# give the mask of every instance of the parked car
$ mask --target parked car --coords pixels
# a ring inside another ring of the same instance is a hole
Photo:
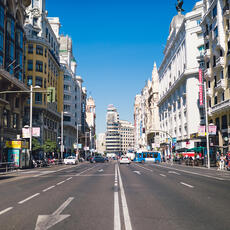
[[[90,159],[91,164],[92,163],[104,163],[105,162],[105,158],[101,156],[96,156]]]
[[[68,157],[64,159],[64,164],[68,165],[69,164],[73,164],[71,165],[76,164],[78,163],[78,162],[76,158],[77,157],[71,156]]]
[[[125,156],[121,156],[119,160],[119,163],[122,164],[130,164],[131,162],[132,161],[128,158],[130,157]]]

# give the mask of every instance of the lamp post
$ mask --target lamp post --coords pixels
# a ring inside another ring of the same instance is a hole
[[[79,144],[78,140],[79,136],[78,131],[78,127],[82,125],[81,124],[77,124],[77,153],[79,157],[79,148],[78,144]]]
[[[204,102],[205,106],[205,113],[206,129],[206,141],[207,147],[206,145],[207,149],[207,162],[208,160],[207,164],[208,163],[207,167],[210,168],[210,156],[209,141],[209,134],[208,119],[207,104],[207,94],[206,87],[206,83],[204,81],[204,94],[205,104]]]
[[[30,145],[29,149],[30,153],[29,158],[29,163],[31,169],[32,166],[32,126],[33,110],[33,89],[37,89],[42,87],[38,86],[34,86],[33,88],[33,85],[30,85],[30,126],[29,126],[30,128],[29,133]]]

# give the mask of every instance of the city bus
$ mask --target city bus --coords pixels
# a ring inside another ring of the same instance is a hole
[[[160,163],[162,161],[161,158],[161,153],[159,152],[137,152],[135,158],[134,157],[134,162],[145,163]]]

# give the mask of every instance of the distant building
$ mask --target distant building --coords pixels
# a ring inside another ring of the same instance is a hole
[[[123,154],[127,153],[128,150],[134,150],[134,125],[130,122],[121,120],[119,121],[120,129],[120,135],[121,151]]]
[[[119,128],[119,115],[116,108],[112,105],[109,105],[107,109],[106,122],[107,126],[106,135],[106,153],[113,153],[120,154],[121,152],[121,142]]]
[[[104,154],[106,151],[106,137],[105,133],[100,133],[97,135],[96,144],[96,149],[97,153]]]
[[[87,98],[86,105],[86,121],[90,131],[89,130],[90,134],[90,150],[95,150],[96,146],[95,140],[96,126],[96,111],[95,109],[96,107],[94,99],[90,96],[91,97]]]

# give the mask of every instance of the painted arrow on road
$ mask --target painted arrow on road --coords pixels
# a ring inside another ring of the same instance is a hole
[[[135,173],[139,175],[141,175],[140,171],[132,171]]]
[[[70,216],[71,215],[60,215],[63,210],[67,207],[74,198],[72,197],[68,198],[53,214],[49,215],[39,215],[37,220],[35,230],[46,230],[50,228],[56,224],[62,221]]]
[[[99,170],[97,171],[99,172],[103,172],[105,170],[101,169]]]

